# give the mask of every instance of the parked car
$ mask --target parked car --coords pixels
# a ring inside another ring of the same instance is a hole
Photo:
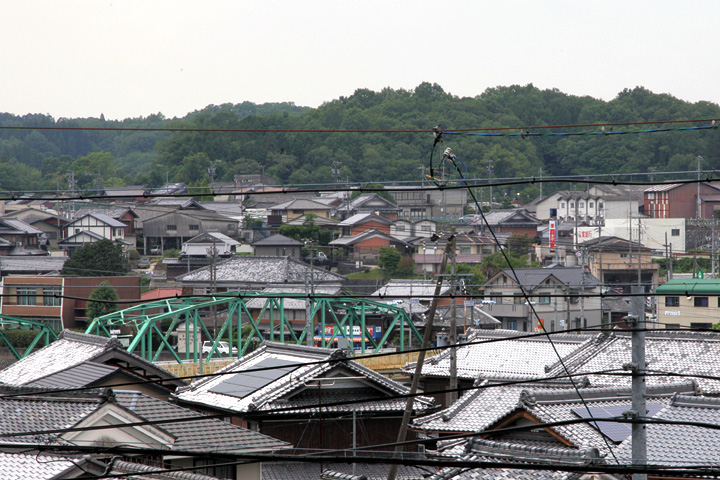
[[[226,355],[230,354],[230,347],[228,342],[220,341],[217,346],[216,352],[220,354],[226,354]],[[208,354],[212,350],[213,342],[211,341],[204,341],[202,348],[202,354]],[[238,353],[238,349],[233,346],[232,351],[232,355],[236,355]]]
[[[138,266],[136,267],[145,269],[150,267],[150,260],[146,257],[142,257],[138,260],[137,265]]]

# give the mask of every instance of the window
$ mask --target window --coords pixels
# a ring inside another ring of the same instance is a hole
[[[467,255],[471,254],[471,247],[467,246],[461,246],[459,249],[459,253],[462,255]]]
[[[427,225],[422,225],[421,227],[421,231],[427,232],[431,232],[431,226]]]
[[[665,306],[678,307],[679,305],[679,296],[669,296],[665,297]],[[718,297],[718,298],[720,302],[720,297]]]
[[[700,297],[696,296],[695,298],[694,296],[694,306],[697,307],[707,307],[709,306],[708,297]]]
[[[589,202],[588,206],[590,209],[594,208],[594,202],[590,201],[592,202]]]
[[[561,209],[565,209],[565,202],[561,202],[560,207]]]
[[[691,322],[690,327],[692,329],[708,329],[708,330],[712,328],[712,323],[701,323]]]
[[[61,300],[60,296],[62,293],[62,288],[58,286],[56,287],[43,287],[43,306],[61,306]]]
[[[569,204],[569,208],[572,208],[570,209],[574,208],[575,205],[574,202],[570,202]]]
[[[551,302],[551,297],[549,296],[540,296],[539,299],[539,303],[542,304],[550,304]]]
[[[395,228],[396,231],[399,232],[404,232],[405,230],[405,225],[396,225]]]
[[[517,330],[517,321],[515,320],[508,320],[507,323],[507,329],[510,330]]]
[[[598,209],[601,210],[605,207],[604,206],[603,202],[598,202]]]
[[[192,232],[198,232],[199,230],[199,225],[197,224],[190,224],[189,227],[189,231]]]
[[[620,258],[628,258],[628,254],[626,253],[621,253],[620,256]]]
[[[578,207],[581,209],[585,208],[584,207],[584,202],[580,201],[578,204]]]
[[[176,231],[177,229],[177,225],[173,224],[168,224],[167,227],[167,231]]]
[[[227,229],[229,231],[234,231],[235,229],[235,224],[228,224]]]
[[[16,287],[17,297],[17,305],[37,305],[37,287]]]
[[[655,194],[654,192],[650,192],[647,194],[647,198],[650,200],[654,200],[655,198]]]
[[[680,229],[671,229],[671,236],[680,236]]]

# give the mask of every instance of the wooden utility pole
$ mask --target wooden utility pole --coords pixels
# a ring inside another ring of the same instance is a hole
[[[432,335],[433,323],[437,308],[439,296],[442,288],[443,277],[439,276],[437,280],[431,307],[429,311],[422,342],[411,384],[410,391],[407,398],[405,409],[397,439],[397,444],[392,458],[400,458],[402,451],[404,441],[405,442],[410,419],[413,409],[415,397],[418,388],[426,351],[429,346]],[[455,244],[449,240],[446,245],[440,268],[441,272],[445,270],[450,249]],[[387,480],[396,480],[398,465],[393,463],[389,469]]]

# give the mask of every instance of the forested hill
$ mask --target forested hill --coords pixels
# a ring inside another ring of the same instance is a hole
[[[0,188],[17,191],[65,188],[67,172],[73,170],[81,188],[90,188],[99,178],[104,187],[135,184],[160,185],[168,173],[170,180],[196,185],[207,184],[210,161],[215,161],[218,181],[231,181],[233,174],[265,172],[284,183],[333,182],[332,164],[340,165],[339,177],[344,181],[420,180],[422,166],[427,163],[432,140],[431,133],[285,133],[187,132],[171,133],[150,131],[58,130],[0,130]],[[720,106],[708,102],[688,103],[665,94],[655,94],[641,87],[621,92],[610,102],[568,95],[556,90],[541,90],[531,85],[492,88],[473,98],[452,96],[436,84],[423,83],[411,91],[387,89],[378,92],[362,89],[313,109],[288,103],[256,105],[248,102],[207,107],[181,118],[167,119],[160,114],[121,121],[107,121],[103,118],[57,119],[44,115],[17,116],[0,113],[0,126],[34,127],[39,126],[150,128],[170,127],[215,129],[400,130],[428,129],[440,124],[444,130],[496,127],[582,124],[711,118],[720,118]],[[720,169],[720,130],[703,130],[699,131],[584,137],[508,137],[446,136],[445,141],[468,166],[471,177],[486,177],[490,166],[494,178],[544,174],[549,175],[695,170],[697,155],[704,157],[702,169]],[[645,127],[617,127],[637,130]]]

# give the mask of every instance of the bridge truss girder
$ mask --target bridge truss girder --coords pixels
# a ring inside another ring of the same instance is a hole
[[[201,340],[203,336],[212,342],[212,348],[207,357],[208,361],[219,354],[220,342],[227,338],[231,352],[237,350],[236,357],[242,357],[255,339],[263,342],[263,324],[267,322],[269,340],[285,343],[306,344],[308,332],[304,325],[300,328],[294,326],[286,314],[285,303],[287,299],[307,299],[303,294],[262,294],[244,293],[172,298],[141,304],[94,319],[85,332],[110,337],[112,329],[132,330],[134,335],[127,350],[155,362],[163,350],[168,349],[177,362],[183,361],[170,344],[169,338],[181,323],[192,326],[192,334],[185,335],[185,360],[199,361]],[[363,353],[369,351],[378,352],[395,333],[399,335],[400,349],[404,350],[406,342],[415,337],[419,344],[421,336],[407,312],[400,307],[371,300],[346,297],[311,295],[309,299],[310,316],[313,320],[312,330],[313,335],[325,332],[328,326],[334,327],[330,337],[323,334],[313,339],[319,346],[328,347],[341,337],[348,338],[349,343],[357,340]],[[389,319],[380,339],[373,338],[366,328],[368,315],[382,315]],[[257,298],[265,300],[256,316],[252,315],[247,303]],[[208,312],[219,310],[223,318],[219,324],[213,315],[213,334],[207,324]],[[354,327],[359,327],[361,333],[358,339],[352,335]],[[262,319],[267,312],[268,319]]]
[[[0,315],[0,344],[4,344],[10,351],[16,359],[21,359],[32,353],[35,348],[39,344],[46,346],[58,338],[56,333],[46,324],[25,319],[6,315]],[[19,352],[17,348],[6,335],[7,330],[37,330],[37,333],[23,352]]]

